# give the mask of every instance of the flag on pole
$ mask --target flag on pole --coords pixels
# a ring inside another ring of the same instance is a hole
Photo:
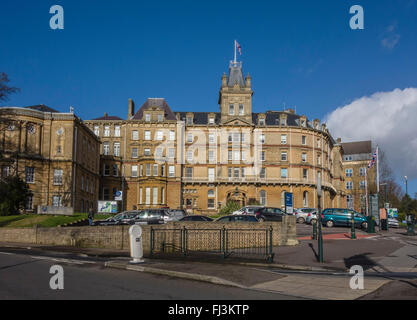
[[[372,156],[372,158],[369,163],[368,166],[369,169],[372,168],[375,163],[377,156],[377,152],[376,150]]]
[[[239,54],[242,55],[241,47],[239,43],[236,41],[236,44],[239,51]]]

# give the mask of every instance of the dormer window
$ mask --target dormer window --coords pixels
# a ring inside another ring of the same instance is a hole
[[[158,114],[157,118],[158,120],[158,122],[162,122],[163,120],[163,115],[162,114]]]
[[[302,127],[306,127],[306,121],[305,120],[301,120],[301,125]]]
[[[230,104],[229,107],[229,115],[234,115],[235,113],[234,109],[234,105],[232,104]]]
[[[145,120],[146,122],[150,122],[151,120],[151,116],[148,112],[146,115],[145,113]]]
[[[259,124],[260,126],[264,126],[265,124],[265,120],[266,119],[263,118],[259,119]]]
[[[286,126],[287,123],[287,119],[284,117],[283,116],[280,120],[281,127],[282,126]]]
[[[214,117],[210,117],[209,120],[209,124],[214,124],[215,122],[215,121]]]
[[[187,117],[187,125],[192,125],[193,123],[193,118],[191,117]]]
[[[244,108],[243,104],[240,104],[239,107],[239,114],[240,116],[244,115]]]

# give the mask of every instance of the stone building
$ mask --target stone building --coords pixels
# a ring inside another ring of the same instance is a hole
[[[323,189],[322,207],[346,207],[345,178],[342,162],[343,150],[341,144],[334,141],[325,124],[320,124],[319,119],[309,120],[305,115],[296,115],[293,109],[252,113],[252,97],[251,76],[243,76],[241,62],[230,62],[228,75],[222,75],[219,96],[219,112],[174,112],[163,98],[148,98],[136,112],[133,100],[129,99],[127,119],[107,115],[83,122],[101,139],[99,200],[111,200],[116,191],[123,191],[123,208],[127,210],[157,207],[184,208],[191,212],[201,214],[214,214],[229,201],[235,201],[242,205],[258,203],[270,206],[284,207],[284,192],[293,192],[295,207],[317,207],[317,175],[321,177]]]
[[[368,194],[375,193],[376,191],[376,168],[375,164],[371,169],[368,169],[369,162],[372,158],[372,141],[358,141],[360,142],[341,143],[343,150],[343,164],[345,179],[345,183],[347,206],[348,207],[365,214],[366,212],[366,187],[368,190]],[[368,170],[366,175],[364,172]]]
[[[58,207],[67,212],[87,212],[89,208],[96,208],[98,198],[99,182],[100,140],[83,123],[79,118],[72,113],[62,113],[43,105],[24,107],[0,107],[0,165],[2,178],[11,174],[17,174],[29,185],[32,195],[28,200],[26,206],[26,212],[45,212],[50,207]]]

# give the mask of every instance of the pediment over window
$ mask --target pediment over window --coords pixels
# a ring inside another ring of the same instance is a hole
[[[230,119],[223,123],[224,126],[254,126],[249,122],[239,118],[232,118],[234,119]]]

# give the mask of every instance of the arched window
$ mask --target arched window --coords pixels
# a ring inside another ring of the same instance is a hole
[[[308,191],[304,191],[303,194],[303,205],[306,209],[308,206]]]
[[[208,189],[208,197],[214,197],[215,195],[214,190],[210,189],[209,191]]]
[[[264,206],[266,205],[266,191],[262,190],[261,189],[259,196],[260,200],[260,204]]]

